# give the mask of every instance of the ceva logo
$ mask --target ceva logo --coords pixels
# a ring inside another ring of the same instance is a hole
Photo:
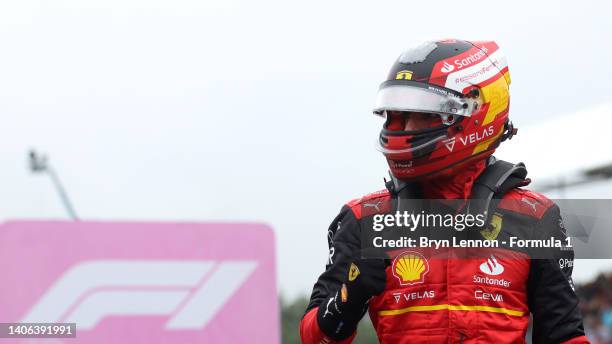
[[[499,275],[504,272],[504,268],[496,259],[492,254],[491,257],[487,259],[488,260],[480,265],[480,270],[485,274],[494,276]]]
[[[165,323],[165,330],[201,330],[215,315],[249,277],[258,265],[256,261],[234,261],[134,260],[98,260],[77,264],[61,276],[45,293],[21,321],[29,323],[38,322],[69,322],[78,323],[79,330],[91,330],[107,316],[167,315],[171,318]]]

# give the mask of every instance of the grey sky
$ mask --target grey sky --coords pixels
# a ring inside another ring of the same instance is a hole
[[[77,0],[37,1],[19,0],[0,3],[0,118],[0,191],[0,219],[66,217],[48,180],[28,175],[24,164],[27,148],[36,147],[50,153],[83,219],[264,221],[276,228],[281,290],[290,297],[308,291],[326,260],[326,227],[344,202],[381,187],[387,166],[372,146],[381,123],[370,113],[376,90],[394,59],[409,45],[430,38],[495,39],[507,54],[513,81],[511,115],[521,128],[612,101],[610,94],[612,47],[608,42],[612,29],[609,18],[610,4],[598,1],[434,2],[277,1],[115,0]],[[540,147],[552,150],[556,147],[543,140]],[[571,166],[571,156],[558,163]],[[542,176],[555,174],[555,165]]]

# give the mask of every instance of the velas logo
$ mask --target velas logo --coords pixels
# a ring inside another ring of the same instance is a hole
[[[439,70],[444,73],[448,73],[452,72],[455,68],[454,66],[445,61],[444,62],[442,68]]]
[[[481,141],[489,137],[493,136],[494,132],[494,128],[492,124],[491,126],[488,127],[483,129],[482,132],[476,132],[469,135],[468,136],[460,137],[460,140],[463,145],[473,144]]]
[[[480,265],[480,270],[484,273],[488,275],[496,276],[499,275],[504,272],[504,267],[496,259],[492,254],[488,260]]]
[[[407,302],[416,301],[422,299],[430,299],[435,297],[435,291],[433,290],[424,290],[426,291],[406,292],[408,293],[397,292],[393,293],[393,296],[395,300],[396,304],[400,302],[401,298]]]
[[[443,142],[445,146],[449,151],[450,152],[452,152],[455,144],[455,137],[452,137],[452,138],[444,140]]]
[[[411,251],[405,251],[395,258],[392,265],[392,270],[393,274],[398,280],[401,285],[411,285],[423,283],[425,275],[429,272],[429,264],[426,258],[419,253]]]
[[[480,132],[471,133],[470,135],[458,138],[463,146],[470,145],[481,141],[489,137],[493,136],[494,132],[494,128],[492,125],[486,128],[485,128]],[[450,138],[442,141],[442,142],[449,152],[453,151],[456,141],[455,136]]]

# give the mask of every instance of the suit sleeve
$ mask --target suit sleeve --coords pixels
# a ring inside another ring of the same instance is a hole
[[[534,344],[562,343],[575,344],[589,343],[584,332],[582,318],[579,309],[579,301],[574,289],[572,276],[574,253],[572,248],[539,248],[539,252],[532,253],[531,267],[528,279],[528,302],[533,318],[533,335],[532,340]],[[566,234],[558,206],[553,205],[544,215],[534,230],[534,239],[546,240],[552,237],[560,240],[565,244]]]
[[[317,318],[319,307],[326,307],[324,303],[338,292],[346,275],[351,262],[359,257],[360,243],[360,231],[359,224],[352,211],[348,206],[344,206],[337,217],[333,220],[328,230],[328,240],[329,254],[325,270],[319,277],[313,288],[309,304],[300,324],[300,334],[303,344],[336,343],[351,343],[355,335],[355,330],[351,328],[352,335],[340,341],[334,340],[320,329]],[[359,315],[360,319],[366,312],[367,308]]]

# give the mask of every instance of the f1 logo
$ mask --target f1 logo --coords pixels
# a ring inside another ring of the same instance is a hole
[[[201,330],[215,315],[249,277],[258,265],[256,261],[220,261],[150,260],[99,260],[85,262],[74,266],[62,275],[47,291],[23,318],[21,322],[75,322],[80,330],[92,330],[103,318],[111,316],[160,315],[170,316],[164,327],[169,330]]]

